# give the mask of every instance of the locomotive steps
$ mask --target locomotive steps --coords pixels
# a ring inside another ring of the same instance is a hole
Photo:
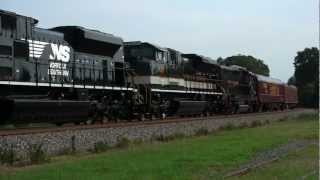
[[[191,136],[201,132],[210,132],[222,129],[230,129],[236,127],[242,127],[255,126],[298,116],[302,114],[306,114],[315,113],[315,111],[310,109],[297,109],[287,111],[262,113],[225,116],[217,116],[201,118],[193,118],[174,120],[159,121],[138,123],[122,123],[110,125],[103,125],[81,126],[68,127],[44,129],[38,129],[27,131],[19,131],[8,133],[0,131],[0,147],[10,149],[10,148],[19,156],[23,158],[27,156],[28,148],[32,145],[37,145],[41,144],[43,151],[49,155],[55,155],[70,151],[85,151],[92,150],[98,143],[108,144],[108,146],[114,146],[124,139],[131,141],[148,141],[161,138],[164,139],[172,137],[176,135]]]

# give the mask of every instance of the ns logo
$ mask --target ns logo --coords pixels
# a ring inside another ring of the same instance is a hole
[[[53,53],[49,55],[49,59],[52,60],[56,60],[64,62],[69,62],[70,58],[70,47],[63,45],[54,44],[50,44],[52,52]]]

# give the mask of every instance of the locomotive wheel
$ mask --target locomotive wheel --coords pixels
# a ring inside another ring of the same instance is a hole
[[[161,114],[161,118],[162,120],[166,119],[166,114],[164,113]]]
[[[63,126],[63,123],[59,122],[54,124],[59,127]]]
[[[114,121],[115,119],[115,123],[119,123],[120,121],[121,120],[117,117],[115,117]]]
[[[141,121],[145,121],[145,115],[143,114],[139,114],[138,120]]]
[[[232,110],[232,114],[237,114],[238,110],[238,108],[237,107],[233,107]]]
[[[90,118],[86,121],[85,122],[86,125],[90,125],[94,124],[94,120]]]
[[[285,106],[285,110],[288,110],[289,109],[289,105],[287,103]]]
[[[109,121],[109,119],[106,115],[101,122],[103,124],[110,122]]]
[[[153,113],[152,115],[151,113],[150,118],[151,121],[156,120],[156,117]]]

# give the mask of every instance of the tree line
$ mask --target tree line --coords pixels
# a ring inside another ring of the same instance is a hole
[[[311,47],[313,48],[305,48],[304,50],[297,52],[297,54],[295,58],[294,59],[294,63],[295,71],[293,76],[288,80],[288,84],[295,85],[298,89],[298,93],[299,103],[304,106],[307,107],[319,108],[319,49],[315,47]]]

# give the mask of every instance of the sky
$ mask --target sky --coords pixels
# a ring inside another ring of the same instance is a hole
[[[319,47],[319,0],[269,0],[265,1],[257,0],[203,0],[199,1],[193,0],[78,0],[1,0],[0,9],[11,11],[38,19],[38,27],[47,28],[64,25],[78,25],[116,35],[121,37],[126,41],[134,41],[139,40],[153,43],[178,50],[184,53],[196,53],[216,59],[220,56],[224,58],[238,54],[251,55],[264,61],[270,67],[270,75],[286,82],[294,72],[293,62],[297,52],[307,47]]]

